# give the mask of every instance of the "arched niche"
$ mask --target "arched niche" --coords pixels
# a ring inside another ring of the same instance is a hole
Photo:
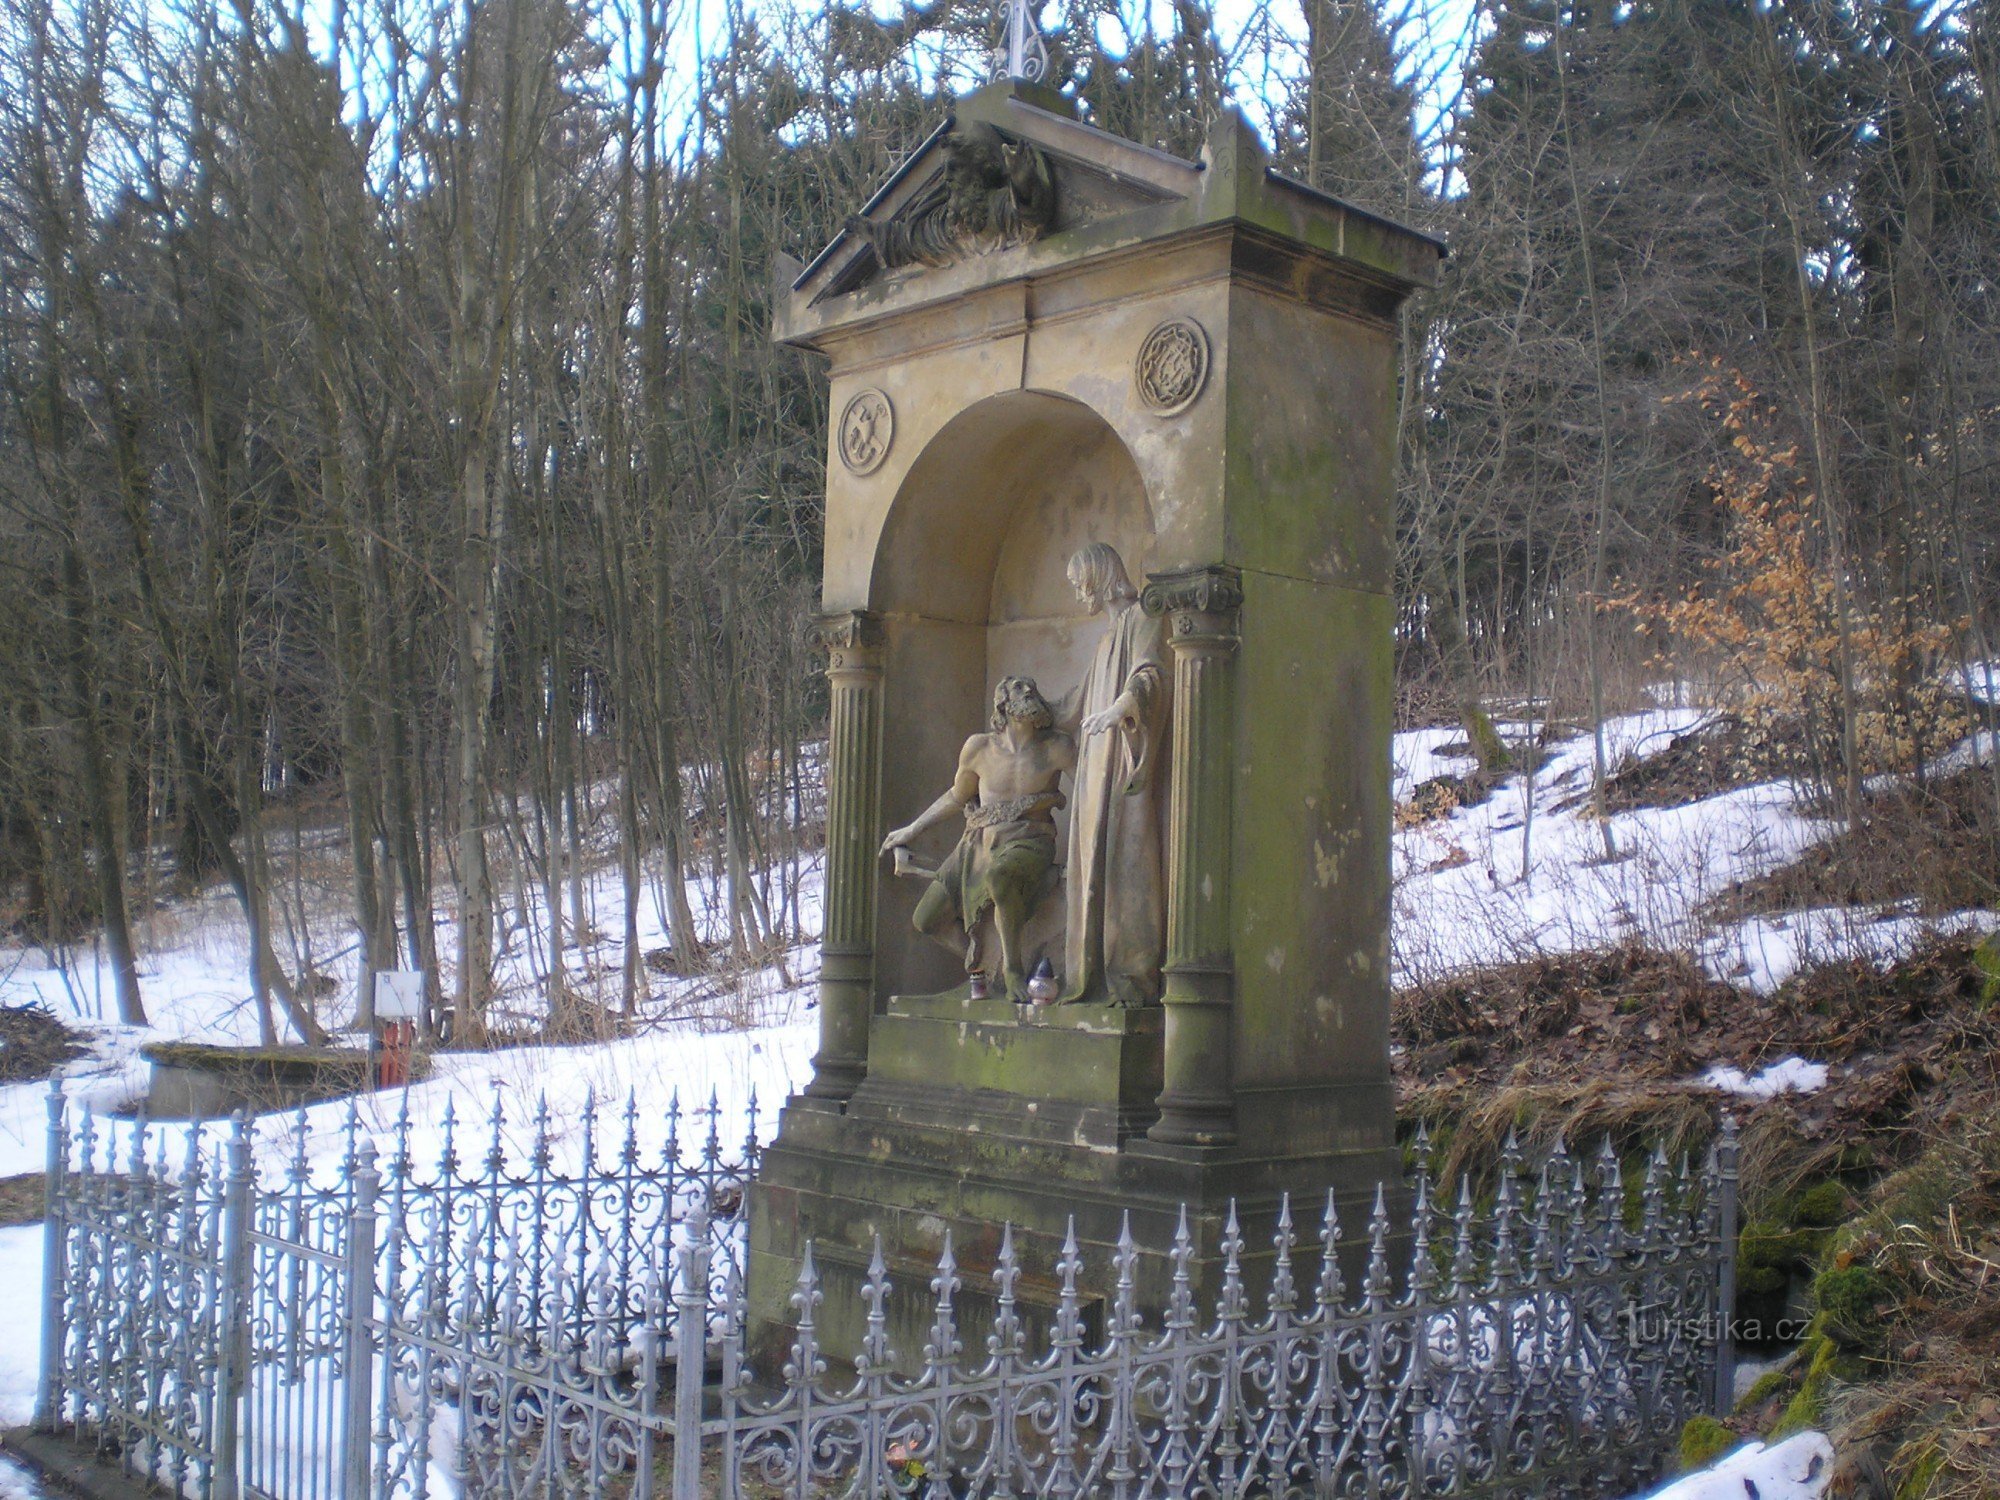
[[[1053,704],[1076,687],[1103,623],[1084,615],[1065,579],[1066,560],[1084,543],[1101,539],[1117,548],[1136,584],[1144,579],[1153,542],[1152,508],[1136,461],[1111,427],[1092,408],[1071,398],[1042,392],[1012,392],[981,401],[949,420],[915,460],[890,506],[873,559],[870,606],[885,624],[883,790],[886,827],[908,823],[949,784],[963,739],[986,726],[993,688],[1005,674],[1031,675]],[[913,933],[909,919],[923,884],[891,876],[882,862],[876,948],[877,996],[936,992],[961,982],[963,971],[942,947]],[[959,831],[955,826],[931,831],[920,851],[933,861],[949,851]]]

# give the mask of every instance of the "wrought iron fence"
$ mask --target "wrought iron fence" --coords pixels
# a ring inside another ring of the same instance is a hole
[[[848,1497],[1622,1495],[1657,1474],[1687,1418],[1725,1403],[1732,1381],[1725,1314],[1733,1292],[1736,1135],[1727,1121],[1701,1170],[1658,1154],[1629,1186],[1608,1146],[1586,1160],[1558,1148],[1530,1173],[1510,1143],[1489,1203],[1437,1202],[1419,1150],[1408,1219],[1394,1222],[1380,1195],[1350,1262],[1330,1198],[1300,1230],[1286,1201],[1254,1297],[1234,1211],[1219,1245],[1220,1295],[1198,1306],[1186,1218],[1168,1251],[1172,1289],[1163,1317],[1149,1323],[1137,1304],[1138,1249],[1127,1230],[1111,1257],[1114,1290],[1093,1336],[1075,1234],[1062,1247],[1047,1335],[1031,1339],[1018,1292],[1023,1267],[1007,1232],[992,1275],[992,1317],[961,1323],[962,1278],[948,1239],[928,1291],[925,1347],[903,1360],[889,1345],[891,1281],[879,1249],[864,1279],[865,1335],[852,1360],[831,1361],[816,1332],[823,1293],[810,1251],[792,1298],[797,1331],[782,1369],[752,1370],[747,1354],[743,1203],[759,1150],[753,1116],[741,1153],[725,1153],[712,1103],[698,1145],[683,1153],[677,1115],[659,1160],[642,1165],[630,1103],[621,1144],[600,1160],[595,1123],[576,1169],[557,1171],[544,1118],[523,1161],[510,1158],[496,1106],[481,1164],[464,1169],[449,1128],[434,1171],[414,1168],[405,1129],[384,1161],[351,1123],[336,1174],[316,1182],[302,1135],[283,1182],[259,1182],[240,1120],[218,1144],[192,1129],[174,1168],[160,1133],[136,1129],[120,1152],[88,1114],[72,1132],[60,1094],[50,1101],[49,1297],[39,1421],[92,1442],[132,1473],[188,1495],[306,1500],[321,1496]]]
[[[383,1158],[350,1109],[333,1171],[314,1172],[306,1114],[297,1116],[289,1159],[276,1180],[259,1177],[247,1121],[181,1130],[70,1113],[58,1086],[49,1103],[42,1370],[36,1425],[73,1434],[131,1474],[175,1492],[221,1500],[544,1493],[557,1494],[609,1494],[617,1475],[648,1466],[664,1425],[654,1417],[658,1351],[672,1349],[676,1305],[659,1290],[691,1205],[699,1203],[709,1275],[740,1274],[746,1189],[761,1150],[754,1097],[735,1142],[715,1101],[685,1114],[671,1101],[658,1154],[643,1152],[637,1101],[606,1123],[594,1103],[584,1111],[572,1166],[563,1167],[545,1107],[530,1118],[526,1150],[514,1150],[498,1097],[470,1162],[459,1149],[465,1132],[447,1105],[434,1162],[417,1162],[405,1113]],[[593,1478],[569,1472],[580,1453],[599,1471]],[[566,1444],[530,1451],[545,1429]]]

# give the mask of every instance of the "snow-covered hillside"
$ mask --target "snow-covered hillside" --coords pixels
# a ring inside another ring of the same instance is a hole
[[[1907,952],[1926,931],[1966,931],[1991,925],[1991,914],[1974,910],[1919,919],[1897,905],[1824,907],[1731,920],[1713,916],[1708,906],[1737,883],[1769,875],[1836,831],[1837,825],[1807,812],[1797,789],[1780,782],[1743,786],[1675,805],[1614,812],[1602,825],[1588,813],[1594,747],[1590,736],[1577,735],[1553,743],[1534,777],[1512,776],[1484,801],[1395,834],[1392,949],[1397,983],[1437,979],[1454,971],[1632,941],[1696,957],[1714,977],[1762,993],[1772,991],[1804,963],[1862,956],[1883,964]],[[1703,711],[1675,707],[1619,717],[1605,724],[1606,762],[1613,769],[1661,753],[1708,717]],[[1393,755],[1397,801],[1437,775],[1467,775],[1476,763],[1443,747],[1467,748],[1456,728],[1413,731],[1396,736]],[[1944,756],[1940,770],[1970,764],[1985,745],[1973,740]],[[1528,725],[1503,725],[1503,733],[1526,738]]]

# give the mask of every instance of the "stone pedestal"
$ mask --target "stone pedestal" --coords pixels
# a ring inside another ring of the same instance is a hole
[[[1249,1153],[1151,1141],[1145,1131],[1160,1120],[1161,1056],[1171,1056],[1174,1011],[1075,1005],[1021,1013],[1008,1001],[946,996],[890,1001],[870,1030],[869,1074],[844,1110],[804,1097],[790,1103],[753,1187],[750,1286],[754,1352],[761,1368],[777,1369],[790,1339],[790,1298],[805,1240],[811,1239],[825,1294],[817,1325],[830,1351],[857,1347],[866,1310],[859,1291],[878,1234],[890,1261],[890,1342],[907,1365],[919,1361],[932,1308],[928,1288],[947,1235],[963,1281],[960,1325],[977,1341],[992,1310],[992,1273],[1004,1226],[1011,1223],[1024,1274],[1019,1290],[1031,1336],[1053,1303],[1062,1238],[1072,1225],[1086,1262],[1085,1283],[1099,1307],[1110,1294],[1112,1257],[1125,1226],[1145,1252],[1139,1262],[1140,1306],[1163,1307],[1172,1271],[1164,1255],[1185,1205],[1198,1251],[1191,1267],[1198,1287],[1213,1297],[1223,1221],[1234,1202],[1249,1249],[1243,1261],[1252,1285],[1262,1285],[1282,1193],[1306,1194],[1293,1212],[1310,1244],[1332,1184],[1352,1248],[1360,1246],[1376,1181],[1400,1178],[1391,1117],[1373,1097],[1325,1095],[1316,1106],[1352,1113],[1350,1149],[1329,1155],[1323,1129],[1301,1129],[1302,1151]]]
[[[1436,243],[1278,176],[1240,117],[1219,120],[1198,164],[1152,152],[1080,123],[1064,100],[1026,84],[983,88],[867,205],[868,232],[844,234],[809,265],[781,267],[777,336],[830,361],[831,411],[822,623],[833,689],[822,1039],[813,1081],[788,1106],[751,1197],[750,1291],[755,1338],[768,1355],[786,1340],[790,1292],[808,1239],[827,1280],[819,1324],[833,1350],[859,1336],[858,1283],[877,1235],[891,1268],[891,1328],[906,1359],[921,1354],[932,1270],[948,1232],[970,1299],[1012,1222],[1031,1315],[1072,1218],[1094,1295],[1109,1292],[1111,1252],[1127,1216],[1142,1248],[1141,1302],[1165,1300],[1168,1246],[1182,1204],[1196,1236],[1198,1292],[1210,1294],[1221,1221],[1235,1199],[1256,1275],[1283,1191],[1313,1223],[1330,1189],[1357,1239],[1378,1180],[1397,1178],[1388,1058],[1389,740],[1398,304],[1435,275]],[[1036,1009],[969,997],[953,957],[909,928],[920,886],[894,878],[875,850],[947,785],[964,737],[985,727],[995,682],[1032,675],[1052,700],[1078,682],[1104,623],[1080,609],[1062,575],[1067,557],[1089,540],[1116,547],[1171,649],[1163,994],[1157,1007]],[[1038,162],[1055,188],[959,251],[898,265],[940,182],[952,128],[991,125],[1016,161]]]

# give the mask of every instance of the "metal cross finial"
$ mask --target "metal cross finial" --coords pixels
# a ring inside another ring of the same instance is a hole
[[[1050,66],[1049,52],[1030,7],[1030,0],[1005,0],[1001,40],[993,55],[992,76],[995,82],[1013,79],[1039,83],[1047,76]]]

